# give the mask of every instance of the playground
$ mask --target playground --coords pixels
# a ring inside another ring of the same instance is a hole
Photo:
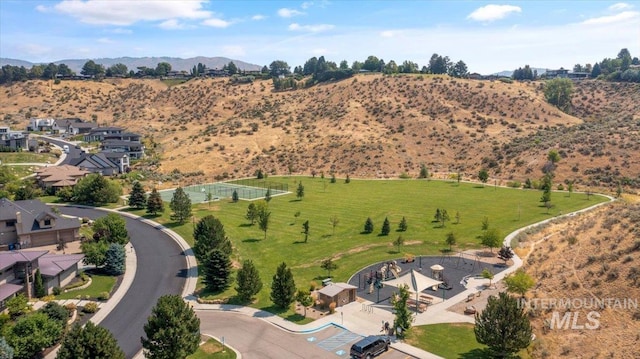
[[[217,201],[224,198],[232,198],[233,192],[237,192],[239,200],[252,200],[261,199],[265,197],[269,190],[272,197],[289,193],[288,188],[288,184],[286,183],[253,179],[245,179],[226,182],[218,182],[194,185],[183,187],[183,189],[190,199],[192,203],[205,203],[211,201]],[[170,202],[176,189],[165,190],[159,191],[161,197],[163,201]]]
[[[508,268],[500,263],[490,262],[473,253],[465,252],[454,252],[438,256],[423,256],[412,258],[408,261],[404,258],[377,263],[364,268],[350,278],[349,284],[357,287],[356,293],[358,297],[385,306],[390,305],[389,299],[398,291],[397,283],[402,281],[402,277],[407,278],[407,283],[412,293],[411,299],[414,309],[416,304],[413,298],[415,294],[411,287],[421,280],[420,278],[415,279],[410,276],[403,277],[413,270],[416,277],[423,275],[425,281],[433,280],[433,284],[418,293],[419,297],[418,302],[420,311],[426,311],[429,305],[441,302],[466,290],[466,279],[472,277],[479,277],[485,267],[495,274]]]

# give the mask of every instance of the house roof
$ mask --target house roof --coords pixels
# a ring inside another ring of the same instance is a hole
[[[77,123],[71,123],[70,126],[76,128],[97,128],[98,125],[94,123],[79,122]]]
[[[110,132],[115,131],[123,131],[123,128],[117,127],[96,127],[91,130],[91,134],[98,133]]]
[[[10,251],[6,252],[0,252],[0,270],[3,270],[12,266],[18,263],[32,262],[43,256],[49,252],[47,251]]]
[[[53,277],[67,270],[72,267],[84,258],[84,255],[80,254],[68,255],[46,254],[38,259],[38,263],[41,274],[49,277]]]
[[[72,165],[63,165],[59,166],[52,166],[43,168],[36,171],[37,175],[42,179],[52,176],[57,175],[61,178],[67,178],[82,177],[89,173],[89,172]]]
[[[118,146],[137,147],[141,147],[142,143],[138,142],[123,140],[109,139],[102,142],[102,146]]]
[[[0,285],[0,301],[2,301],[8,298],[14,294],[22,290],[24,286],[9,283]]]
[[[348,289],[354,289],[358,288],[354,286],[346,283],[340,282],[338,283],[334,283],[334,284],[323,287],[319,292],[321,294],[331,297],[333,297],[342,292],[343,290]]]
[[[112,162],[103,152],[95,154],[87,153],[82,154],[79,158],[73,160],[72,162],[75,166],[88,168],[107,169],[118,169],[117,165]]]
[[[66,229],[79,228],[80,224],[77,219],[65,218],[54,214],[48,206],[38,200],[28,200],[12,202],[5,198],[0,199],[0,220],[16,220],[16,230],[19,235],[42,231],[61,230]],[[44,218],[41,216],[47,216],[55,220],[53,228],[40,228],[37,218]],[[21,212],[21,220],[18,224],[17,217],[17,212]]]

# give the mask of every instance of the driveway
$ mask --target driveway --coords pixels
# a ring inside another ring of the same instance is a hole
[[[135,219],[125,217],[129,234],[137,255],[137,268],[134,280],[129,290],[117,305],[100,324],[112,332],[127,358],[133,358],[142,348],[140,339],[144,334],[143,327],[159,297],[166,294],[181,294],[186,281],[187,269],[187,263],[180,247],[170,237],[159,230]],[[59,207],[61,213],[81,217],[98,218],[106,215],[106,212],[92,209],[72,207]]]
[[[351,345],[363,337],[336,326],[329,326],[316,332],[296,334],[284,331],[274,325],[260,319],[237,313],[225,312],[214,310],[197,310],[196,312],[201,321],[201,333],[219,338],[225,337],[225,343],[231,346],[242,354],[242,359],[279,359],[286,358],[290,359],[337,358],[348,358]],[[403,359],[412,357],[398,351],[391,349],[376,358],[382,359]]]

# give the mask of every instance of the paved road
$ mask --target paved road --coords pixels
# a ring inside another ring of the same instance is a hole
[[[241,353],[243,359],[286,359],[341,358],[348,358],[348,353],[351,345],[362,337],[335,326],[330,326],[318,332],[303,334],[295,334],[284,331],[277,327],[262,320],[241,314],[209,310],[198,310],[197,314],[201,321],[201,333],[225,339],[225,343],[233,347]],[[403,359],[412,357],[392,349],[375,358],[380,359]]]
[[[187,267],[186,261],[181,249],[171,238],[159,230],[133,219],[125,217],[129,234],[137,255],[137,269],[135,277],[130,289],[115,308],[100,324],[112,332],[127,358],[131,358],[142,349],[140,339],[144,334],[143,327],[158,297],[165,294],[181,294],[186,279]],[[106,212],[90,209],[71,207],[60,207],[61,213],[82,217],[96,218],[105,216]]]
[[[70,163],[74,159],[80,157],[82,150],[75,148],[74,144],[70,142],[58,139],[53,139],[55,138],[41,136],[41,139],[45,141],[56,145],[62,148],[65,144],[69,146],[69,152],[66,157],[59,165],[65,165]]]

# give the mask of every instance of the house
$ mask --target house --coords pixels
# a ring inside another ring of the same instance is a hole
[[[17,251],[0,252],[0,311],[4,310],[6,301],[21,292],[25,292],[27,297],[31,298],[34,291],[34,275],[39,268],[42,277],[45,290],[47,294],[51,294],[54,287],[63,287],[69,284],[78,274],[78,263],[83,259],[84,255],[80,254],[68,255],[63,255],[49,254],[48,251],[31,251],[15,250]]]
[[[100,142],[104,140],[105,136],[109,136],[122,133],[124,130],[119,127],[96,127],[92,129],[88,133],[84,135],[84,142]]]
[[[27,127],[27,131],[40,131],[45,132],[52,131],[55,121],[53,118],[30,118],[29,123]]]
[[[561,67],[560,69],[556,70],[551,70],[547,69],[544,75],[547,79],[560,78],[568,78],[569,76],[569,70]]]
[[[96,154],[84,153],[78,158],[72,160],[71,165],[75,166],[79,169],[93,173],[97,173],[109,176],[120,173],[125,173],[128,169],[130,165],[128,153],[122,152],[108,152],[104,151]]]
[[[573,79],[586,79],[590,77],[590,73],[588,72],[572,72],[568,73],[568,78]]]
[[[334,284],[328,285],[319,290],[318,295],[318,300],[323,302],[327,306],[332,302],[336,303],[336,307],[342,306],[352,302],[356,300],[356,291],[357,287],[346,283],[339,282]]]
[[[68,118],[64,119],[55,119],[52,128],[52,132],[58,134],[65,134],[76,135],[84,133],[88,133],[92,129],[99,126],[95,123],[88,123],[79,118]]]
[[[88,134],[89,133],[95,128],[99,126],[95,123],[89,122],[75,122],[70,124],[69,125],[67,131],[70,135]]]
[[[0,147],[4,148],[8,148],[13,151],[28,150],[29,148],[29,140],[28,136],[23,133],[19,131],[12,131],[9,127],[1,126],[0,129]]]
[[[54,213],[51,209],[39,200],[26,200],[13,202],[3,197],[0,201],[0,251],[6,250],[30,248],[51,245],[58,245],[79,240],[80,221],[76,218],[66,218]]]
[[[139,142],[120,140],[110,139],[102,142],[101,148],[103,152],[117,152],[126,153],[130,159],[140,159],[144,157],[144,146]]]
[[[60,166],[53,166],[40,169],[36,171],[36,178],[41,188],[50,193],[56,193],[60,188],[69,187],[73,187],[82,178],[91,172],[84,170],[72,165],[62,165]]]
[[[216,69],[206,69],[203,75],[207,77],[222,77],[229,76],[229,74],[228,70]]]
[[[477,73],[471,73],[468,75],[468,79],[480,80],[484,78],[483,77],[481,74]]]

